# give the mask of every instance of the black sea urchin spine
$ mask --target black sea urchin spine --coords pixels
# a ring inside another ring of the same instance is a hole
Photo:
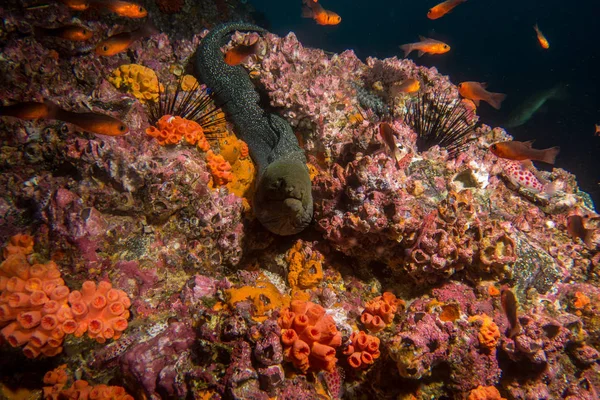
[[[459,151],[465,147],[468,143],[476,138],[474,135],[476,124],[469,115],[470,111],[458,100],[447,92],[438,91],[428,92],[422,91],[416,98],[408,103],[405,121],[418,134],[417,143],[418,151],[424,151],[436,145],[445,148],[448,152],[450,157],[455,157]]]
[[[174,92],[162,90],[159,84],[159,96],[157,102],[148,102],[148,110],[151,124],[155,125],[160,118],[165,115],[178,116],[188,120],[196,121],[205,130],[205,134],[210,135],[211,128],[225,123],[225,118],[221,109],[214,104],[214,93],[209,93],[207,89],[196,82],[188,91],[183,91],[180,80]],[[216,129],[214,133],[219,133]]]

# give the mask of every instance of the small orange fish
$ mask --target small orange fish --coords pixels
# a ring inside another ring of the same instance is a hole
[[[13,117],[24,120],[36,120],[42,118],[47,118],[50,114],[50,110],[48,106],[44,103],[36,102],[24,102],[9,106],[0,106],[0,117],[8,116],[9,117]]]
[[[0,117],[5,116],[13,117],[25,120],[47,119],[58,120],[70,123],[92,133],[114,136],[125,134],[130,130],[122,121],[107,115],[88,112],[84,113],[67,112],[48,100],[42,103],[38,102],[26,102],[8,106],[0,107]]]
[[[146,24],[137,30],[130,32],[125,32],[114,35],[103,41],[98,44],[95,49],[95,53],[102,56],[111,56],[122,52],[128,49],[136,41],[156,33],[156,29],[150,24]]]
[[[588,217],[583,217],[579,215],[570,215],[567,220],[567,231],[573,239],[580,238],[588,248],[593,248],[593,242],[592,242],[595,230],[596,229],[588,229],[585,225],[588,220],[593,219]]]
[[[536,33],[538,42],[543,49],[549,49],[550,46],[548,41],[541,31],[539,29],[538,24],[534,25],[534,29]]]
[[[98,8],[103,8],[107,9],[116,14],[123,17],[132,18],[143,18],[147,16],[147,10],[142,6],[138,4],[132,2],[120,0],[105,0],[101,1],[91,0],[90,3]]]
[[[90,2],[87,0],[58,0],[65,5],[70,9],[76,11],[83,11],[90,7]]]
[[[420,89],[420,81],[416,79],[408,79],[406,80],[401,82],[397,84],[393,85],[392,90],[395,93],[414,93],[419,91]]]
[[[600,124],[595,124],[595,136],[600,136]]]
[[[545,162],[549,164],[554,164],[556,158],[561,148],[557,146],[551,148],[543,149],[533,149],[532,146],[534,140],[525,142],[513,141],[498,142],[490,146],[490,151],[498,157],[517,161],[530,160],[535,160]]]
[[[302,12],[302,18],[313,18],[317,24],[322,25],[336,25],[340,23],[342,19],[339,15],[332,11],[326,10],[318,3],[316,2],[309,5],[303,5]]]
[[[258,46],[258,41],[254,42],[256,43],[250,45],[240,44],[228,50],[225,54],[224,61],[229,65],[233,66],[238,65],[244,62],[251,55],[256,53]]]
[[[506,335],[509,338],[513,338],[519,334],[521,330],[521,326],[518,319],[518,303],[516,298],[513,292],[509,288],[504,288],[501,292],[501,302],[510,326],[510,327]]]
[[[496,93],[490,92],[486,90],[487,84],[483,83],[469,81],[467,82],[463,82],[458,85],[458,89],[460,94],[464,97],[473,101],[477,107],[479,105],[479,101],[481,100],[485,101],[489,104],[496,109],[500,109],[502,101],[506,98],[506,95],[501,93]]]
[[[449,45],[440,41],[432,39],[419,36],[420,41],[415,43],[411,43],[402,45],[400,47],[405,53],[404,57],[407,57],[412,51],[417,50],[420,58],[424,53],[433,54],[442,54],[447,52],[451,49]]]
[[[448,13],[454,8],[460,4],[465,2],[468,0],[447,0],[435,6],[428,11],[427,16],[429,19],[434,20],[442,17]]]
[[[87,41],[92,37],[93,33],[92,31],[82,26],[76,25],[66,25],[61,27],[55,28],[50,28],[34,27],[34,34],[37,36],[42,36],[55,37],[68,40],[75,41]]]

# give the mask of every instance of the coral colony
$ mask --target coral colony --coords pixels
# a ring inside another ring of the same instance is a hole
[[[61,38],[26,35],[34,22],[69,21],[78,1],[64,0],[42,8],[2,7],[3,31],[0,136],[0,393],[2,398],[89,399],[597,399],[600,395],[600,294],[598,220],[588,195],[579,190],[574,176],[558,167],[549,172],[518,168],[488,151],[491,144],[512,139],[506,131],[483,124],[472,102],[461,100],[456,85],[433,69],[399,58],[359,60],[351,50],[336,55],[303,46],[292,32],[283,38],[247,25],[238,32],[206,21],[225,11],[233,18],[245,8],[232,8],[225,2],[210,2],[204,18],[180,29],[201,31],[190,40],[155,32],[128,45],[128,49],[108,58]],[[61,120],[46,100],[71,113],[90,112],[121,120],[129,129],[128,135],[101,135],[96,125]],[[193,12],[191,1],[146,3],[159,28],[180,13]],[[108,23],[122,17],[89,9],[80,15],[98,39],[107,37]],[[226,65],[220,56],[246,42],[255,46],[239,65]],[[234,75],[221,75],[217,90],[206,85],[213,65]],[[220,50],[202,24],[224,32]],[[198,46],[212,59],[199,61],[194,56]],[[407,80],[413,90],[396,90]],[[271,103],[266,110],[257,90]]]

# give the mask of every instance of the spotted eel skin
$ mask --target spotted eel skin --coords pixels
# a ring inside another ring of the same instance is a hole
[[[293,235],[305,229],[312,219],[313,205],[310,179],[304,152],[300,147],[290,125],[280,116],[266,112],[259,105],[259,95],[243,66],[230,66],[224,62],[224,56],[220,48],[230,39],[230,35],[236,31],[256,32],[263,35],[268,31],[249,23],[225,23],[215,27],[203,38],[198,47],[196,55],[196,77],[215,93],[217,103],[224,109],[229,121],[233,123],[237,136],[248,144],[250,154],[258,169],[257,184],[253,202],[253,210],[259,221],[272,232],[281,235]]]

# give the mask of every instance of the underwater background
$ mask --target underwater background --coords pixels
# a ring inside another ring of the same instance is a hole
[[[315,27],[312,20],[298,18],[300,13],[295,2],[274,2],[267,0],[248,1],[264,15],[272,31],[283,36],[291,30],[307,45],[334,52],[353,49],[361,60],[369,56],[383,58],[403,55],[398,45],[417,41],[419,35],[440,40],[451,45],[452,51],[442,55],[409,56],[419,65],[434,66],[454,82],[470,81],[487,82],[490,91],[508,94],[500,112],[484,104],[478,111],[483,123],[493,126],[502,126],[512,109],[519,107],[530,95],[563,84],[565,88],[562,98],[548,101],[526,124],[507,130],[519,141],[536,139],[535,148],[562,147],[556,165],[576,174],[583,190],[591,194],[597,204],[600,200],[600,137],[594,137],[594,125],[600,123],[600,26],[597,16],[600,12],[600,3],[588,1],[574,3],[555,0],[541,2],[510,0],[477,1],[471,0],[459,6],[442,18],[430,21],[426,15],[429,8],[436,5],[437,1],[390,1],[384,0],[356,1],[330,0],[326,6],[342,16],[342,23],[335,26]],[[549,50],[542,49],[537,42],[533,28],[537,22],[552,45]]]

